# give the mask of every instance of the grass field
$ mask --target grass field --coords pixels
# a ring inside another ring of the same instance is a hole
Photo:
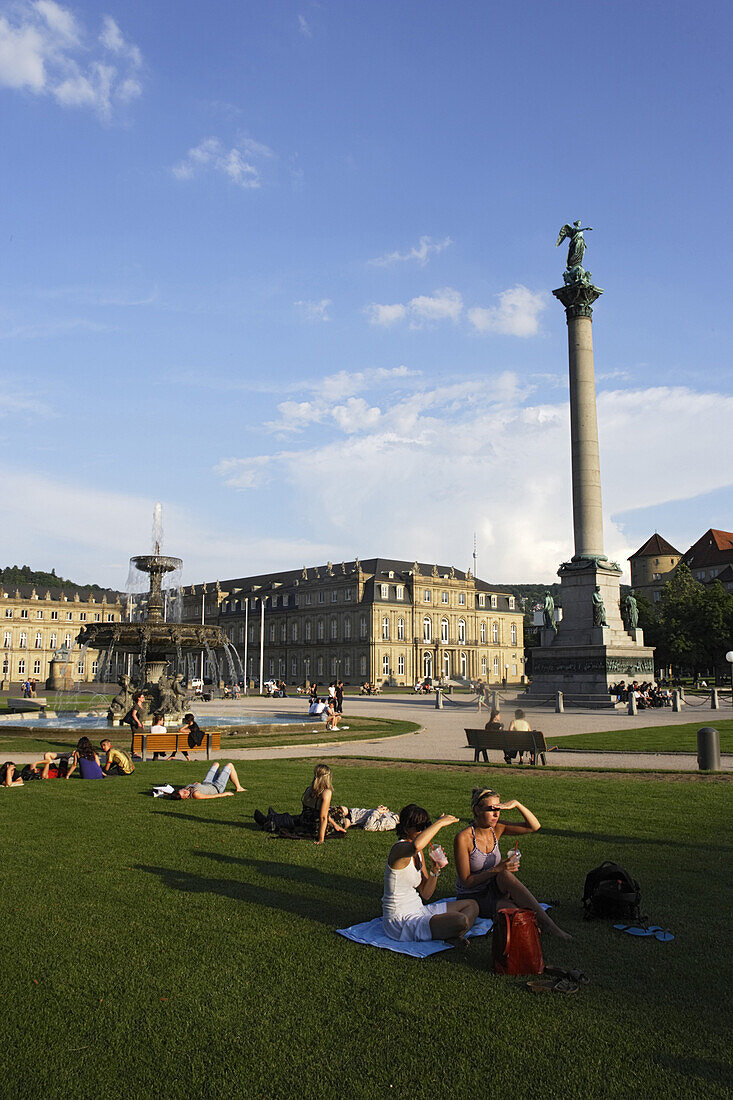
[[[565,738],[556,738],[554,742],[561,749],[588,749],[630,752],[697,752],[697,731],[708,724],[719,731],[721,752],[733,753],[733,720],[729,718],[720,719],[707,713],[705,720],[673,726],[662,726],[583,734]]]
[[[346,723],[348,730],[333,732],[326,731],[324,724],[314,724],[313,720],[302,724],[261,726],[221,727],[221,753],[225,755],[229,749],[261,748],[305,744],[330,744],[363,740],[370,740],[416,732],[421,727],[415,722],[382,718],[364,718],[349,715]],[[9,753],[24,752],[42,754],[47,751],[62,751],[76,744],[81,734],[77,729],[55,729],[42,732],[15,727],[4,728],[4,724],[0,728],[0,757],[7,758]],[[85,731],[96,746],[101,738],[109,736],[117,746],[129,749],[130,735],[129,727]],[[202,719],[202,726],[208,731],[218,728]]]
[[[358,946],[336,935],[334,929],[378,915],[384,859],[393,836],[355,832],[323,845],[270,839],[252,826],[253,808],[296,809],[311,768],[303,761],[241,763],[245,794],[204,804],[154,801],[147,794],[153,782],[199,779],[203,764],[143,765],[130,779],[36,783],[0,793],[5,848],[0,873],[4,915],[1,1035],[7,1096],[53,1098],[244,1097],[427,1098],[504,1094],[519,1097],[730,1097],[729,1050],[724,1003],[731,860],[730,783],[725,777],[596,778],[531,773],[501,775],[503,797],[517,797],[537,813],[544,829],[523,843],[522,877],[541,899],[560,899],[553,916],[576,937],[568,946],[544,938],[547,962],[583,968],[592,981],[573,997],[531,995],[520,980],[490,973],[490,937],[476,942],[464,956],[452,951],[423,961]],[[336,799],[356,805],[423,803],[433,812],[466,813],[470,788],[483,770],[460,766],[335,764]],[[622,935],[605,923],[583,923],[579,903],[586,872],[607,857],[623,862],[641,882],[644,912],[677,935],[671,944]],[[450,871],[439,880],[439,897],[452,892]]]

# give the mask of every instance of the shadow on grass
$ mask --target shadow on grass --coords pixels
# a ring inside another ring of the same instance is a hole
[[[647,847],[653,846],[677,849],[684,848],[695,850],[709,851],[711,845],[705,842],[697,843],[682,841],[676,836],[666,839],[624,835],[604,834],[574,830],[566,830],[543,826],[542,831],[543,835],[572,839],[577,839],[597,841],[619,845],[635,845],[642,844]],[[716,851],[724,852],[733,851],[733,847],[715,843]]]
[[[288,912],[298,917],[314,921],[330,928],[341,927],[365,919],[362,915],[350,913],[343,903],[320,896],[316,898],[306,894],[298,895],[242,881],[225,878],[209,878],[198,874],[177,869],[136,864],[135,869],[158,877],[162,884],[169,889],[195,894],[213,894],[234,900],[262,906],[280,912]],[[311,885],[322,886],[325,876],[320,876],[315,882],[306,876],[301,880]],[[375,890],[375,910],[380,906]],[[305,873],[311,869],[304,868]]]
[[[380,893],[379,884],[338,874],[330,871],[322,871],[314,867],[288,863],[275,863],[268,861],[228,855],[227,854],[195,850],[193,854],[198,857],[249,868],[266,877],[279,878],[292,882],[300,882],[310,887],[320,887],[326,889],[337,890],[346,896],[351,895],[364,897],[378,900]]]
[[[186,821],[198,824],[204,822],[207,824],[229,826],[247,830],[261,832],[259,826],[253,821],[204,817],[194,813],[193,814],[175,810],[159,809],[156,805],[156,812],[160,813]],[[193,801],[191,805],[196,806],[198,801]],[[163,801],[162,799],[155,799],[156,802]],[[151,797],[148,792],[147,797]]]

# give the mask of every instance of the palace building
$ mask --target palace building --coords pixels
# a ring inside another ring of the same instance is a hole
[[[99,666],[99,653],[90,649],[84,652],[75,646],[76,638],[84,624],[95,622],[118,622],[123,619],[125,608],[119,593],[72,586],[38,590],[30,584],[7,588],[0,587],[0,626],[3,644],[0,653],[0,680],[5,686],[35,679],[42,686],[50,674],[50,662],[58,654],[68,662],[67,680],[70,687],[74,681],[90,682],[95,680]]]
[[[264,679],[274,678],[291,684],[338,679],[351,684],[362,682],[407,686],[424,677],[462,681],[522,683],[524,676],[523,615],[513,596],[453,567],[380,558],[370,558],[184,587],[182,621],[214,623],[222,627],[240,655],[248,677],[255,680],[259,676],[261,652]]]

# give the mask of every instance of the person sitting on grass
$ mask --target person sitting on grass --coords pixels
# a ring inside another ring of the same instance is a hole
[[[336,705],[334,700],[330,699],[325,712],[326,720],[326,728],[330,731],[336,731],[340,729],[348,730],[349,726],[338,726],[340,716],[336,709]]]
[[[427,871],[422,853],[443,827],[458,823],[458,818],[444,813],[432,824],[426,810],[415,804],[409,804],[400,811],[397,831],[399,839],[390,850],[384,871],[384,891],[382,899],[382,922],[385,933],[394,940],[410,941],[444,940],[458,944],[465,944],[465,935],[473,925],[478,915],[478,904],[472,899],[430,902],[442,868],[431,855],[431,871]]]
[[[345,835],[346,829],[340,807],[331,808],[333,796],[333,786],[331,770],[327,765],[320,763],[315,766],[312,782],[302,796],[302,811],[298,816],[285,813],[278,813],[270,807],[266,816],[259,810],[255,810],[253,815],[257,824],[266,831],[293,838],[298,837],[312,837],[317,845],[322,844],[326,838],[336,835]]]
[[[106,775],[115,777],[131,775],[135,769],[133,764],[128,754],[122,750],[114,748],[110,740],[106,738],[101,740],[100,745],[101,750],[106,754],[106,760],[103,769]]]
[[[8,761],[0,766],[0,786],[9,787],[14,787],[23,785],[23,780],[20,772],[13,761]]]
[[[80,773],[82,779],[96,779],[105,778],[98,756],[88,738],[84,736],[80,739],[69,763],[66,774],[65,779],[69,779],[78,765]]]
[[[246,790],[240,783],[234,764],[229,763],[222,767],[217,762],[211,765],[203,781],[185,786],[167,797],[183,800],[190,798],[197,800],[230,797],[237,793],[241,793]],[[225,789],[230,778],[236,791],[230,792]]]
[[[179,734],[187,734],[187,745],[188,749],[192,749],[199,748],[204,739],[204,733],[198,725],[192,713],[185,713],[183,725],[180,727]],[[187,749],[181,749],[182,755],[187,762],[191,762]],[[177,754],[177,750],[176,749],[169,755],[168,760],[173,760]]]
[[[571,936],[554,923],[531,893],[516,877],[520,860],[510,855],[502,859],[498,843],[502,836],[517,836],[537,832],[541,824],[532,812],[515,799],[502,803],[496,791],[485,788],[474,788],[471,800],[473,824],[457,834],[454,840],[454,858],[457,870],[456,897],[463,900],[472,900],[477,904],[479,916],[493,919],[498,909],[528,908],[534,911],[541,927],[563,940],[571,940]],[[501,812],[512,809],[519,810],[524,820],[522,824],[499,822]]]

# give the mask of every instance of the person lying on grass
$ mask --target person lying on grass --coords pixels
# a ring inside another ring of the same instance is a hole
[[[13,761],[9,761],[0,765],[0,786],[9,787],[14,787],[23,785],[23,780],[20,772]]]
[[[100,745],[101,750],[106,754],[106,760],[103,769],[106,775],[111,776],[124,776],[131,775],[135,769],[133,764],[128,754],[122,750],[114,748],[110,740],[107,738],[101,740]]]
[[[217,762],[211,765],[203,781],[182,787],[168,797],[172,799],[184,800],[190,798],[197,800],[230,797],[235,793],[240,793],[246,790],[240,783],[234,764],[229,763],[222,767]],[[230,792],[225,790],[230,778],[236,791]]]
[[[80,738],[69,762],[65,777],[68,781],[78,765],[82,779],[94,779],[105,778],[98,756],[88,738],[84,736]]]
[[[333,796],[333,786],[331,770],[327,765],[320,763],[315,766],[313,780],[302,796],[302,812],[298,815],[276,813],[271,806],[267,815],[256,809],[253,816],[257,824],[266,831],[293,838],[311,836],[317,845],[322,844],[327,837],[346,834],[346,828],[340,807],[331,808]]]
[[[555,924],[530,892],[516,877],[520,860],[509,854],[502,860],[498,842],[502,836],[517,836],[537,832],[540,828],[540,822],[532,812],[515,799],[502,803],[496,791],[485,788],[474,788],[471,803],[474,824],[457,834],[454,840],[454,858],[457,871],[456,898],[475,901],[480,916],[493,919],[498,909],[528,908],[534,911],[541,927],[564,940],[573,938]],[[524,819],[523,824],[511,824],[498,820],[502,811],[517,809]]]
[[[61,753],[57,753],[53,751],[49,751],[44,754],[42,759],[35,761],[29,765],[30,769],[41,779],[64,778],[68,769],[73,753],[72,751]]]
[[[473,925],[478,915],[478,903],[470,899],[430,902],[443,864],[431,854],[431,871],[427,871],[422,852],[444,826],[458,823],[459,819],[451,815],[442,815],[432,824],[426,809],[411,803],[400,811],[397,832],[400,839],[392,846],[387,859],[384,875],[384,893],[382,899],[382,922],[385,933],[394,940],[409,941],[444,940],[457,944],[465,944],[465,935]]]
[[[390,831],[395,829],[399,821],[399,815],[392,811],[386,805],[380,805],[373,809],[339,806],[338,808],[342,815],[345,828],[357,828],[372,832]]]

